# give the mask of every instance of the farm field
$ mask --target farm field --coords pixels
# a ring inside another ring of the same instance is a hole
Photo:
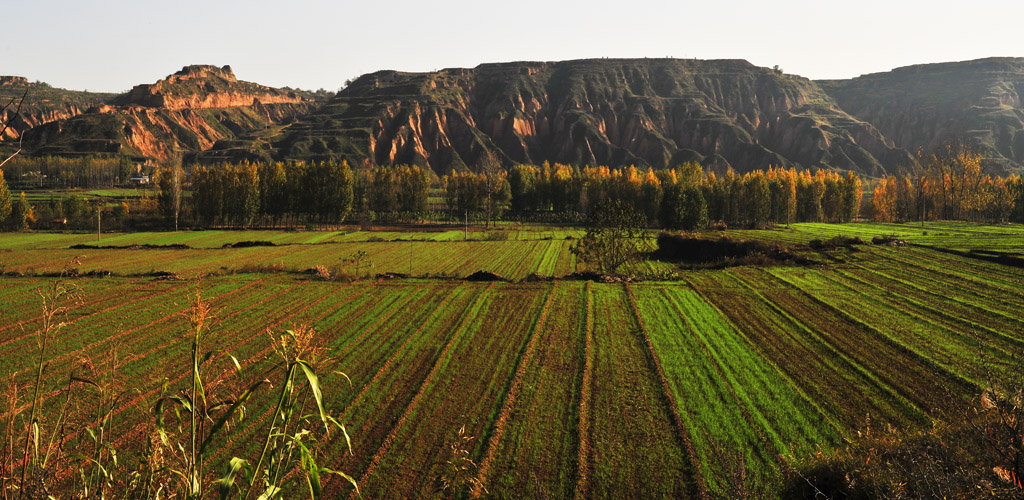
[[[477,271],[488,271],[517,281],[533,273],[549,276],[563,276],[575,272],[576,258],[569,251],[573,240],[564,238],[569,231],[550,231],[509,231],[505,240],[462,240],[462,231],[433,233],[365,232],[342,233],[229,231],[124,234],[105,237],[97,243],[94,235],[49,233],[5,235],[0,241],[0,271],[32,275],[60,272],[71,259],[78,259],[77,269],[82,273],[105,272],[122,275],[135,275],[156,272],[170,272],[192,278],[215,273],[249,271],[264,268],[300,272],[315,266],[323,266],[335,272],[357,275],[355,263],[345,261],[361,251],[366,255],[358,274],[398,273],[422,277],[464,277]],[[277,246],[221,248],[225,245],[254,240],[268,241]],[[134,245],[188,245],[182,248],[128,248]],[[114,248],[70,248],[75,245],[102,246]]]
[[[722,498],[758,491],[757,497],[777,495],[795,468],[821,453],[830,454],[871,426],[914,432],[952,418],[984,389],[989,379],[1017,371],[1024,341],[1024,269],[918,247],[865,247],[838,252],[828,265],[751,267],[682,272],[679,282],[604,283],[562,280],[529,283],[478,283],[446,279],[361,280],[349,283],[316,281],[299,274],[247,272],[166,281],[145,276],[68,279],[81,293],[49,350],[43,395],[49,409],[57,408],[70,370],[132,382],[114,412],[114,444],[126,460],[153,434],[149,410],[164,384],[173,389],[187,386],[191,342],[182,313],[196,289],[213,304],[216,321],[206,347],[238,357],[244,376],[262,377],[281,369],[268,334],[306,323],[316,328],[315,344],[324,350],[319,366],[330,412],[349,428],[353,453],[339,435],[327,444],[327,466],[356,477],[365,498],[439,497],[438,481],[460,429],[470,436],[465,449],[477,467],[471,470],[476,492],[488,498]],[[571,273],[566,239],[457,242],[373,242],[358,234],[354,243],[314,244],[311,237],[344,238],[343,234],[210,232],[182,239],[199,250],[85,250],[81,271],[92,265],[121,274],[159,269],[153,262],[176,266],[186,276],[247,259],[299,266],[339,248],[375,250],[375,273],[401,264],[409,249],[433,249],[413,275],[465,274],[486,267],[505,277]],[[23,388],[34,380],[39,291],[53,282],[53,277],[0,277],[0,377]],[[258,455],[255,442],[271,413],[273,397],[268,389],[247,404],[247,422],[216,444],[210,463],[222,469],[232,455]],[[82,235],[31,234],[0,238],[6,270],[30,265]],[[302,243],[277,247],[220,249],[221,241],[273,240]],[[174,234],[123,235],[124,241],[166,244]],[[1013,247],[1014,228],[977,229]],[[352,487],[335,477],[324,485],[332,497],[349,495]],[[72,432],[63,438],[71,448],[87,436]],[[973,227],[952,225],[944,232],[968,234]],[[55,476],[70,481],[71,469]],[[852,236],[851,226],[835,230]]]
[[[738,238],[748,238],[787,243],[805,243],[813,239],[826,239],[836,236],[859,237],[868,242],[875,236],[892,236],[905,240],[909,243],[966,251],[971,249],[1021,254],[1024,250],[1024,225],[1018,224],[992,225],[984,225],[954,222],[900,223],[858,223],[841,224],[819,223],[796,223],[788,227],[780,227],[768,230],[727,230],[728,235]]]
[[[577,268],[576,257],[568,251],[583,231],[545,226],[522,226],[494,231],[471,231],[466,242],[464,232],[456,228],[435,227],[419,231],[403,231],[399,228],[364,231],[297,232],[291,231],[197,231],[105,234],[98,243],[94,234],[49,232],[5,234],[0,240],[0,271],[33,275],[60,272],[71,259],[79,258],[79,272],[107,272],[124,276],[168,271],[191,278],[205,275],[268,269],[300,272],[321,265],[333,271],[356,275],[355,263],[345,261],[361,251],[366,255],[358,274],[399,273],[417,277],[464,277],[482,269],[512,280],[521,280],[532,274],[560,277],[573,273]],[[847,224],[794,224],[788,228],[701,233],[701,237],[716,238],[723,233],[734,239],[757,239],[791,245],[837,236],[860,237],[869,243],[874,236],[894,236],[913,244],[961,253],[974,251],[1024,258],[1024,225],[986,226],[931,222],[924,228],[914,224],[855,223]],[[629,271],[640,274],[672,272],[677,267],[670,263],[653,260],[635,263]],[[222,247],[246,241],[269,242],[277,246],[238,248]],[[184,248],[129,248],[135,245],[180,245]],[[76,245],[112,247],[72,249]],[[872,253],[874,248],[860,247]]]

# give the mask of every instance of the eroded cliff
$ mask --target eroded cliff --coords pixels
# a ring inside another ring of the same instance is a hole
[[[492,151],[509,162],[539,163],[546,161],[579,164],[670,166],[693,159],[720,168],[732,167],[742,172],[771,165],[850,169],[874,175],[882,174],[888,166],[910,158],[870,125],[843,112],[814,82],[735,60],[708,61],[665,59],[587,60],[547,63],[530,62],[482,65],[472,69],[451,69],[433,73],[376,72],[357,79],[320,110],[291,128],[290,133],[277,142],[282,157],[337,156],[377,164],[424,163],[440,174],[453,169],[474,168],[483,151]]]
[[[909,150],[928,149],[947,141],[964,140],[983,148],[989,169],[998,172],[1019,170],[1024,161],[1024,110],[1019,89],[1024,89],[1024,58],[990,58],[971,61],[910,66],[883,73],[871,74],[848,80],[820,81],[820,85],[848,112],[860,119],[871,123],[898,146]]]
[[[65,154],[110,153],[165,160],[175,154],[187,154],[209,149],[218,141],[266,130],[309,113],[317,101],[308,93],[272,88],[236,79],[230,67],[189,66],[157,83],[136,86],[129,92],[110,100],[109,104],[94,106],[78,116],[51,122],[28,131],[24,141],[31,146],[36,154]]]
[[[47,84],[39,82],[29,82],[27,78],[18,76],[0,76],[0,106],[10,105],[0,113],[0,122],[6,122],[10,119],[9,127],[0,135],[0,140],[12,141],[18,139],[25,131],[37,126],[54,121],[70,118],[80,114],[90,107],[100,104],[112,98],[113,94],[83,92],[54,88]],[[16,115],[18,103],[24,97],[20,111]]]

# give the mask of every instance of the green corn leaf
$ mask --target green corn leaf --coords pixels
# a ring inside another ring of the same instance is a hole
[[[116,468],[117,464],[117,451],[113,446],[110,442],[106,443],[106,447],[111,457],[113,463]]]
[[[71,376],[71,380],[77,382],[84,383],[93,386],[100,390],[100,386],[95,382],[89,379],[84,378],[76,376]]]
[[[329,429],[327,425],[327,413],[324,408],[323,403],[323,399],[317,376],[310,365],[304,361],[295,361],[302,369],[311,388],[319,410],[320,418],[324,425],[325,430],[329,436]]]
[[[281,497],[282,491],[277,486],[270,485],[258,498],[257,500],[274,500]]]
[[[322,494],[322,489],[318,467],[312,454],[306,445],[299,439],[294,441],[301,450],[302,464],[306,471],[306,475],[307,483],[310,489],[311,497],[315,499],[320,498]]]
[[[32,425],[33,442],[34,450],[34,457],[38,457],[39,447],[39,427],[37,421],[33,420]]]
[[[354,488],[358,496],[362,498],[358,485],[355,479],[341,471],[336,471],[325,467],[320,469],[320,473],[325,473],[332,474],[340,476],[350,483]]]
[[[225,500],[229,497],[236,478],[241,471],[244,475],[244,469],[250,466],[248,461],[234,456],[230,461],[229,469],[223,477],[215,481],[219,491],[221,500]]]
[[[166,397],[167,400],[177,404],[178,405],[188,412],[192,412],[192,405],[190,399],[186,397],[176,396],[172,395]]]
[[[156,428],[158,432],[160,439],[164,446],[171,447],[170,441],[166,433],[164,422],[163,407],[168,398],[163,397],[158,399],[154,406],[153,411],[156,423]]]
[[[351,389],[353,386],[352,382],[350,378],[346,373],[339,371],[334,371],[333,373],[343,376],[346,379],[350,386]]]

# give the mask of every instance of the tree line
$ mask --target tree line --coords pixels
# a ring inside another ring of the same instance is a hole
[[[11,186],[17,189],[70,189],[81,188],[85,189],[106,188],[127,184],[131,178],[139,174],[138,168],[129,157],[97,157],[93,156],[69,157],[41,156],[43,157],[15,157],[4,165],[6,177]]]
[[[317,162],[231,163],[193,166],[187,171],[177,164],[158,168],[154,175],[158,194],[121,207],[101,207],[115,222],[131,211],[133,220],[158,220],[166,227],[176,227],[179,220],[190,226],[300,226],[340,224],[346,221],[386,221],[436,219],[443,207],[450,220],[467,216],[488,221],[502,217],[547,222],[558,216],[569,222],[584,222],[595,207],[609,201],[622,202],[645,216],[651,226],[685,230],[728,226],[757,227],[794,222],[847,222],[859,217],[862,198],[862,181],[855,173],[772,168],[741,174],[729,171],[722,175],[706,171],[696,162],[670,169],[587,167],[551,164],[491,168],[478,172],[453,172],[438,179],[424,167],[402,165],[354,171],[344,162]],[[868,216],[878,221],[961,220],[1003,222],[1024,220],[1024,181],[1017,176],[997,177],[981,173],[982,156],[965,146],[950,145],[921,156],[920,167],[906,174],[878,179],[867,207]],[[68,217],[68,227],[92,227],[96,208],[86,209],[82,200],[70,195],[38,209],[44,219]],[[10,228],[25,228],[37,214],[23,197],[14,197],[0,174],[0,222]],[[439,188],[440,198],[430,203],[431,188]],[[88,164],[80,158],[67,165]]]
[[[223,164],[211,166],[194,166],[191,174],[190,209],[197,222],[204,225],[231,225],[249,227],[260,221],[270,225],[308,225],[339,224],[355,216],[367,216],[374,220],[387,220],[414,216],[427,211],[431,179],[427,169],[418,166],[400,165],[353,172],[346,162],[325,161],[312,163],[292,162]],[[162,215],[169,220],[173,212],[173,170],[164,169],[158,172]]]
[[[539,166],[517,165],[508,173],[511,209],[516,212],[571,211],[587,214],[593,207],[610,200],[623,202],[662,227],[692,230],[704,227],[712,223],[756,227],[802,221],[846,222],[858,217],[862,195],[862,182],[852,171],[845,174],[824,170],[813,172],[771,168],[739,175],[731,170],[720,176],[704,170],[698,163],[688,163],[675,168],[660,170],[628,168],[588,167],[582,168],[559,164]]]
[[[190,195],[192,215],[198,223],[205,225],[230,225],[251,227],[259,217],[267,217],[275,225],[282,222],[295,223],[337,224],[345,220],[351,210],[353,195],[353,173],[345,162],[326,161],[306,163],[292,162],[223,164],[208,166],[192,166]],[[172,171],[162,170],[158,173],[161,198],[168,199],[168,189],[174,190],[172,184],[168,179]],[[171,216],[169,203],[161,203],[161,211],[166,218]]]
[[[960,143],[951,143],[940,147],[927,154],[919,154],[919,166],[904,174],[886,177],[879,181],[872,192],[872,217],[874,221],[887,222],[925,221],[938,219],[951,220],[984,221],[1002,223],[1011,221],[1024,222],[1024,180],[1017,176],[1000,177],[982,173],[983,157],[977,150]]]
[[[35,222],[35,218],[32,208],[27,199],[23,191],[18,198],[14,199],[10,191],[4,175],[4,171],[0,169],[0,227],[3,227],[16,230],[25,230],[29,228],[30,223]]]

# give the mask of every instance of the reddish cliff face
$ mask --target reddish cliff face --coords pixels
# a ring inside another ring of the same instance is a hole
[[[137,106],[172,110],[226,108],[251,106],[258,103],[265,104],[296,104],[302,102],[302,98],[295,93],[237,80],[229,65],[221,68],[213,66],[189,66],[165,79],[152,84],[137,85],[125,96],[115,101],[119,104],[130,107]]]
[[[4,132],[0,139],[9,141],[19,139],[23,132],[37,126],[54,121],[70,118],[80,114],[90,107],[103,102],[114,96],[110,94],[79,92],[53,88],[44,83],[30,83],[27,78],[19,76],[0,76],[0,106],[11,104],[0,113],[0,120],[6,122],[10,120],[9,126]],[[24,96],[24,100],[18,112],[18,104]]]
[[[361,77],[296,129],[307,137],[330,137],[336,146],[330,153],[357,162],[362,156],[377,164],[406,163],[428,164],[438,173],[473,167],[484,151],[492,151],[509,162],[541,163],[545,161],[581,164],[670,166],[693,160],[744,171],[775,166],[835,167],[879,175],[897,162],[914,161],[871,126],[844,113],[814,82],[737,61],[658,60],[591,60],[556,63],[518,63],[482,65],[474,69],[454,69],[424,75],[384,71]],[[279,142],[283,156],[304,157],[310,151],[296,134]]]
[[[2,139],[9,140],[15,140],[19,138],[23,132],[32,128],[55,121],[67,119],[81,114],[83,110],[77,106],[72,104],[64,104],[63,106],[46,109],[26,109],[21,111],[16,118],[11,110],[0,114],[0,120],[5,121],[10,117],[13,118],[8,127],[4,132]]]
[[[209,150],[217,141],[239,137],[309,113],[317,103],[309,94],[277,89],[237,80],[229,67],[189,66],[159,82],[137,86],[128,93],[112,99],[109,104],[93,106],[86,113],[37,127],[26,134],[26,142],[39,152],[54,154],[73,152],[115,153],[164,160],[175,154]]]

